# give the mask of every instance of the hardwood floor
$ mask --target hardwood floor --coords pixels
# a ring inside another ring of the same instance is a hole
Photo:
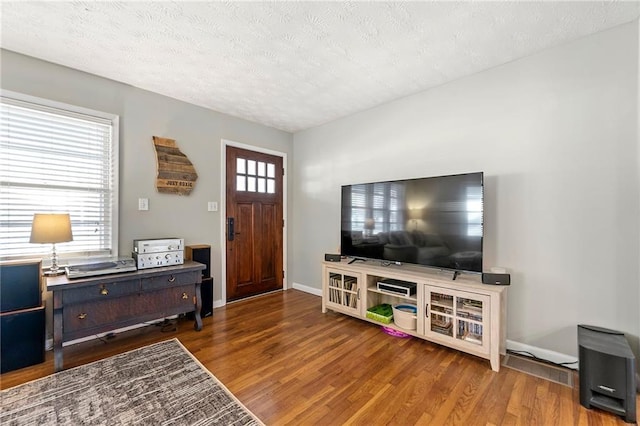
[[[597,410],[587,410],[579,404],[578,388],[573,389],[503,367],[498,373],[492,371],[488,361],[415,338],[405,339],[388,336],[373,324],[335,313],[321,314],[321,298],[294,289],[234,303],[215,310],[213,317],[205,318],[202,332],[193,331],[193,322],[180,319],[177,331],[162,332],[161,327],[151,326],[123,333],[105,342],[96,340],[64,348],[65,369],[162,340],[176,337],[255,414],[267,425],[329,425],[352,424],[385,425],[434,425],[449,424],[474,425],[626,425],[619,417]],[[3,389],[53,373],[53,354],[48,351],[46,363],[1,375],[0,385]]]

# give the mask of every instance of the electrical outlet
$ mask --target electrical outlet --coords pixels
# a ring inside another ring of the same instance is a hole
[[[209,203],[208,201],[208,211],[211,212],[217,212],[218,210],[218,203],[214,201],[210,201]]]
[[[138,210],[141,211],[145,211],[149,210],[149,202],[148,198],[139,198],[138,203]]]

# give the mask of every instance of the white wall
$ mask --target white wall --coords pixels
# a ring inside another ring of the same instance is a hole
[[[638,70],[636,91],[637,91],[636,120],[636,159],[639,165],[640,163],[640,53],[637,58],[636,57]],[[637,359],[640,359],[640,331],[636,337],[636,350],[635,354]],[[640,46],[640,30],[636,32],[636,37],[638,41],[638,45]],[[637,307],[640,312],[640,291],[638,291],[638,298]],[[638,167],[637,174],[637,179],[640,180],[640,167]],[[640,373],[640,362],[636,362],[636,366],[639,373]],[[636,267],[637,265],[639,276],[640,274],[640,261],[638,261]],[[640,247],[640,233],[637,239],[639,239],[638,243]],[[638,318],[639,325],[638,326],[640,329],[640,318]],[[639,387],[640,385],[640,380],[637,380]],[[640,20],[638,24],[640,27]],[[638,285],[640,286],[640,281]]]
[[[639,282],[640,191],[638,149],[638,22],[601,33],[309,130],[294,134],[293,282],[320,289],[321,283],[320,263],[324,253],[337,253],[339,242],[341,184],[478,171],[485,172],[485,268],[504,265],[513,273],[508,305],[508,340],[573,356],[577,354],[576,324],[587,323],[624,331],[636,339],[640,333]]]
[[[221,272],[221,222],[225,208],[221,204],[218,212],[207,212],[207,201],[221,201],[221,159],[222,139],[238,142],[288,154],[288,169],[291,170],[292,134],[189,104],[113,81],[0,49],[1,58],[1,87],[8,90],[120,115],[120,180],[119,255],[130,256],[134,238],[183,237],[186,244],[210,244],[212,248],[212,274],[214,278],[214,300],[220,300],[222,279]],[[153,135],[175,139],[180,149],[193,163],[198,175],[194,190],[187,196],[160,194],[155,189],[156,159],[152,141]],[[139,197],[149,198],[149,211],[137,211]],[[287,185],[291,185],[291,177],[289,173]]]

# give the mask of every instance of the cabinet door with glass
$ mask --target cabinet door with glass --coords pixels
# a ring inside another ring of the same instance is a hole
[[[489,353],[490,335],[490,296],[463,291],[459,291],[433,286],[425,285],[425,308],[424,335],[437,340],[450,340],[450,344],[471,349],[471,352]]]
[[[323,313],[327,308],[334,310],[359,316],[361,313],[361,278],[360,274],[326,267],[324,275]]]

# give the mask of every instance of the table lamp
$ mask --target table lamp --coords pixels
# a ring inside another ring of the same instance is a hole
[[[373,229],[375,228],[375,220],[372,218],[366,218],[364,224],[365,235],[368,237],[372,236]]]
[[[418,230],[418,220],[422,220],[423,216],[423,209],[417,208],[413,208],[409,209],[408,214],[409,218],[414,225],[414,230]]]
[[[53,245],[51,257],[51,267],[44,275],[53,276],[61,274],[65,272],[59,268],[57,262],[57,257],[55,244],[58,243],[71,241],[73,240],[71,227],[70,214],[43,214],[35,213],[33,219],[30,239],[30,243],[40,243],[47,244],[49,243]]]

